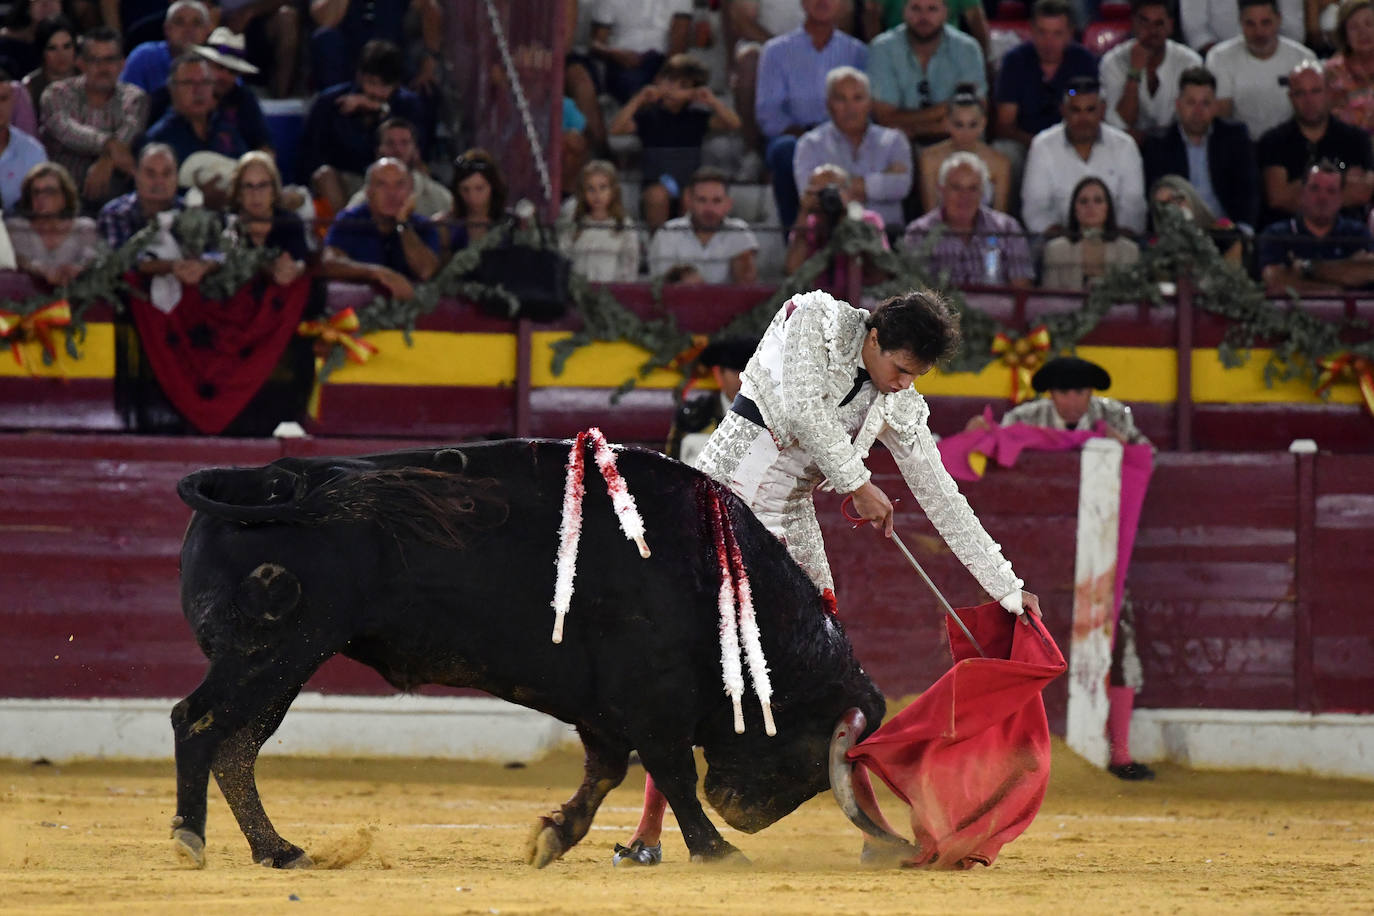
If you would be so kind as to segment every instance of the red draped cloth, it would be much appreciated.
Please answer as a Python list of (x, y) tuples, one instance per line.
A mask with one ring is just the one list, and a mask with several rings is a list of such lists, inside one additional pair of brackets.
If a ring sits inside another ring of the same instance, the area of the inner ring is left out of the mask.
[(867, 771), (877, 774), (909, 807), (917, 852), (904, 865), (946, 868), (969, 868), (976, 864), (991, 865), (1002, 847), (1025, 831), (1039, 811), (1050, 774), (1050, 734), (1040, 691), (1066, 668), (1064, 657), (1040, 621), (1028, 615), (1029, 625), (1022, 625), (995, 602), (957, 611), (988, 657), (981, 657), (952, 620), (946, 622), (955, 666), (909, 706), (848, 752), (854, 768), (856, 794), (872, 818), (886, 827), (873, 799)]
[(201, 433), (213, 435), (223, 431), (247, 405), (271, 375), (295, 333), (310, 295), (309, 271), (287, 286), (250, 282), (225, 301), (203, 299), (199, 287), (184, 287), (181, 299), (171, 313), (164, 313), (149, 302), (142, 280), (133, 280), (130, 309), (145, 353), (161, 388), (178, 411)]

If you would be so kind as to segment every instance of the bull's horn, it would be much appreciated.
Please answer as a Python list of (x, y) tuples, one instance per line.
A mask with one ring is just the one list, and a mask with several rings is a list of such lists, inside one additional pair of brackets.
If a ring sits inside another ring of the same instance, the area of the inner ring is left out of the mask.
[(842, 715), (832, 734), (829, 752), (829, 772), (832, 791), (841, 809), (856, 827), (866, 834), (894, 846), (908, 847), (913, 855), (918, 851), (905, 839), (897, 835), (885, 826), (879, 825), (860, 805), (855, 793), (853, 783), (853, 764), (847, 759), (847, 753), (866, 728), (866, 718), (859, 708), (851, 708)]

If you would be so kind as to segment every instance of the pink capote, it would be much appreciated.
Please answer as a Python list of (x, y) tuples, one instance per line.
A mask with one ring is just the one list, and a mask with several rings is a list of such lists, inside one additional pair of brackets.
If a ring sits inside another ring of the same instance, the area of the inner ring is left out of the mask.
[(913, 867), (969, 868), (976, 864), (991, 865), (1002, 847), (1022, 833), (1037, 815), (1048, 783), (1050, 768), (1050, 738), (1041, 690), (1066, 669), (1064, 657), (1039, 620), (1028, 615), (1029, 625), (1022, 625), (995, 602), (957, 611), (988, 656), (982, 659), (952, 620), (946, 621), (955, 666), (910, 705), (847, 754), (854, 763), (855, 797), (875, 821), (886, 827), (873, 796), (867, 772), (874, 772), (909, 806), (917, 853), (902, 864)]
[[(1080, 448), (1089, 439), (1107, 435), (1106, 424), (1099, 422), (1094, 431), (1066, 431), (1020, 424), (1003, 427), (996, 424), (990, 409), (985, 409), (984, 417), (989, 425), (988, 429), (968, 431), (942, 439), (938, 445), (945, 468), (955, 480), (974, 481), (981, 478), (984, 459), (994, 461), (1001, 467), (1011, 467), (1025, 450), (1062, 451)], [(1153, 468), (1153, 452), (1148, 445), (1124, 445), (1123, 456), (1113, 620), (1113, 633), (1119, 617), (1124, 588), (1144, 500)]]

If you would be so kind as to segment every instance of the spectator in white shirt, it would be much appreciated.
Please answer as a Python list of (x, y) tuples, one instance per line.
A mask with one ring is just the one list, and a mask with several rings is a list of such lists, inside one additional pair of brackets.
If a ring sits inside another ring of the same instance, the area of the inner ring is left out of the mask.
[(1219, 42), (1206, 54), (1207, 69), (1217, 77), (1217, 113), (1219, 117), (1236, 119), (1246, 124), (1251, 137), (1257, 139), (1265, 132), (1288, 119), (1291, 113), (1286, 85), (1288, 72), (1305, 60), (1316, 60), (1315, 54), (1302, 44), (1282, 35), (1279, 5), (1275, 0), (1240, 0), (1239, 19), (1242, 34)]
[(745, 221), (728, 216), (732, 203), (729, 193), (729, 177), (719, 169), (704, 167), (696, 171), (684, 191), (683, 199), (686, 215), (670, 220), (654, 235), (649, 252), (650, 272), (658, 277), (677, 265), (689, 264), (697, 267), (706, 283), (721, 283), (749, 284), (757, 281), (757, 240)]
[(855, 198), (880, 215), (886, 224), (900, 224), (902, 220), (902, 202), (912, 188), (913, 172), (910, 144), (903, 132), (871, 123), (872, 101), (868, 76), (856, 67), (842, 66), (830, 71), (826, 79), (827, 108), (831, 119), (807, 132), (798, 140), (794, 161), (794, 176), (798, 189), (806, 186), (815, 168), (828, 163), (839, 165), (852, 177), (849, 188)]
[[(1205, 56), (1213, 46), (1241, 34), (1236, 15), (1246, 7), (1244, 0), (1185, 0), (1179, 4), (1180, 23), (1185, 43)], [(1281, 34), (1298, 43), (1304, 42), (1305, 0), (1275, 0), (1275, 7), (1282, 20)]]
[(623, 104), (638, 91), (650, 83), (668, 57), (687, 51), (693, 7), (692, 0), (597, 0), (593, 8), (590, 53), (606, 63), (606, 90)]
[(1106, 120), (1108, 124), (1126, 131), (1138, 140), (1151, 130), (1165, 126), (1173, 119), (1180, 75), (1186, 68), (1203, 65), (1202, 57), (1192, 49), (1169, 38), (1174, 30), (1174, 20), (1167, 0), (1131, 0), (1133, 38), (1115, 47), (1102, 58), (1100, 69), (1102, 95), (1107, 107)]
[(1074, 187), (1087, 174), (1101, 178), (1118, 206), (1119, 226), (1136, 233), (1144, 230), (1146, 214), (1142, 158), (1137, 146), (1127, 133), (1103, 123), (1105, 105), (1096, 82), (1089, 77), (1075, 77), (1066, 91), (1061, 109), (1062, 122), (1036, 135), (1029, 150), (1023, 184), (1022, 219), (1028, 229), (1035, 232), (1058, 231), (1069, 208)]

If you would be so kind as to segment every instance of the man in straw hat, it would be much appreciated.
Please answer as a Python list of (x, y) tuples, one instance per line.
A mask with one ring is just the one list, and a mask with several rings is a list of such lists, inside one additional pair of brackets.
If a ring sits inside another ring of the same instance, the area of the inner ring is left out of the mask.
[[(794, 295), (776, 314), (741, 376), (741, 390), (694, 465), (733, 490), (781, 541), (834, 610), (833, 582), (814, 505), (814, 491), (823, 484), (852, 497), (855, 512), (888, 536), (893, 532), (894, 504), (874, 481), (865, 461), (874, 441), (883, 441), (927, 517), (979, 584), (1010, 613), (1039, 612), (1038, 598), (1026, 590), (945, 469), (927, 424), (929, 409), (913, 382), (958, 349), (959, 323), (938, 293), (921, 290), (888, 299), (871, 314), (818, 291)], [(615, 865), (653, 865), (662, 860), (660, 840), (664, 800), (648, 779), (642, 819), (628, 846), (616, 846)]]
[(214, 83), (212, 89), (221, 121), (235, 129), (242, 135), (249, 148), (272, 152), (272, 139), (265, 115), (255, 93), (244, 85), (241, 77), (258, 74), (259, 68), (247, 60), (245, 37), (220, 26), (212, 32), (205, 44), (196, 46), (191, 50), (210, 65), (211, 76)]

